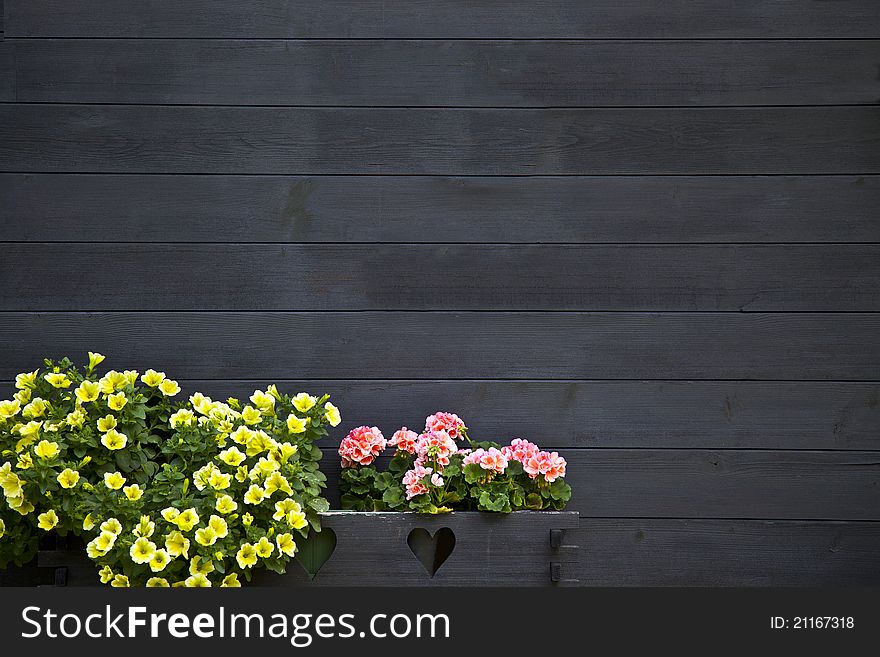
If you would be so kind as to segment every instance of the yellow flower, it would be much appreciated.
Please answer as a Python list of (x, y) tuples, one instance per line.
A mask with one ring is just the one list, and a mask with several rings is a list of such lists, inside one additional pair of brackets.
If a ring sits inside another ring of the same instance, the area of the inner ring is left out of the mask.
[(34, 511), (35, 507), (23, 495), (18, 497), (11, 497), (7, 498), (7, 502), (11, 508), (21, 515), (25, 516)]
[(117, 419), (112, 415), (109, 414), (104, 417), (97, 420), (97, 428), (101, 433), (105, 433), (117, 427)]
[(113, 580), (114, 576), (115, 576), (110, 566), (106, 565), (99, 571), (99, 574), (101, 583), (106, 584)]
[(209, 527), (196, 529), (195, 536), (196, 542), (203, 546), (209, 546), (214, 544), (219, 539), (213, 529)]
[(108, 450), (118, 450), (124, 448), (127, 443), (127, 436), (119, 432), (115, 429), (111, 429), (102, 436), (101, 442)]
[(338, 426), (341, 422), (341, 417), (338, 408), (330, 402), (327, 402), (324, 407), (326, 411), (325, 416), (324, 416), (328, 422), (332, 427)]
[(13, 399), (21, 404), (26, 404), (30, 402), (32, 398), (32, 389), (28, 388), (16, 392), (13, 396)]
[(1, 538), (5, 535), (6, 527), (5, 522), (1, 517), (0, 520), (0, 538)]
[(228, 465), (236, 468), (247, 457), (235, 446), (233, 446), (221, 452), (218, 455), (221, 460)]
[(304, 513), (300, 512), (290, 511), (287, 516), (287, 521), (288, 525), (294, 529), (301, 529), (307, 526), (307, 521)]
[(57, 480), (63, 489), (70, 489), (75, 487), (80, 478), (79, 473), (69, 468), (66, 468), (57, 476)]
[(303, 413), (304, 413), (311, 409), (317, 402), (317, 398), (304, 392), (300, 392), (291, 399), (296, 409)]
[(15, 384), (16, 389), (22, 390), (28, 388), (34, 388), (36, 380), (39, 370), (35, 370), (33, 371), (16, 375)]
[(155, 524), (148, 515), (142, 515), (138, 524), (133, 531), (136, 536), (148, 538), (152, 536), (155, 530)]
[(245, 494), (244, 499), (245, 504), (258, 505), (263, 501), (265, 494), (264, 490), (253, 483)]
[(68, 387), (73, 383), (66, 374), (60, 373), (49, 373), (44, 376), (44, 379), (54, 387), (59, 389)]
[(231, 433), (230, 438), (235, 442), (241, 445), (247, 445), (254, 435), (254, 431), (247, 427), (242, 425), (233, 432)]
[(285, 442), (280, 444), (279, 450), (280, 454), (279, 453), (280, 458), (279, 459), (281, 463), (286, 463), (298, 450), (297, 446), (287, 442)]
[(76, 398), (82, 403), (94, 402), (98, 399), (100, 392), (100, 387), (98, 383), (86, 380), (81, 383), (74, 391)]
[(138, 484), (132, 484), (132, 485), (124, 487), (123, 491), (128, 500), (132, 501), (136, 501), (140, 499), (143, 495), (143, 491)]
[(192, 575), (184, 581), (187, 588), (204, 588), (211, 587), (212, 585), (209, 579), (205, 575), (201, 574)]
[(22, 496), (24, 481), (15, 473), (11, 472), (11, 465), (7, 462), (0, 471), (0, 485), (6, 498), (18, 498)]
[(304, 432), (306, 427), (306, 419), (300, 418), (293, 414), (290, 414), (287, 419), (287, 423), (288, 431), (293, 434), (298, 434)]
[(293, 512), (297, 513), (301, 512), (301, 507), (299, 503), (290, 498), (286, 498), (275, 503), (275, 507), (276, 511), (273, 516), (274, 520), (279, 521), (286, 518), (289, 513)]
[(146, 385), (153, 388), (157, 387), (165, 380), (166, 376), (164, 372), (158, 372), (152, 369), (148, 369), (141, 377), (141, 381)]
[(25, 470), (30, 469), (33, 465), (33, 460), (31, 454), (26, 452), (19, 456), (17, 461), (16, 466), (19, 470)]
[(85, 422), (86, 418), (85, 414), (80, 409), (76, 409), (70, 413), (66, 416), (65, 421), (70, 427), (81, 428)]
[(290, 533), (281, 533), (276, 538), (276, 543), (280, 552), (290, 557), (294, 557), (297, 547)]
[(91, 372), (98, 365), (104, 361), (106, 357), (98, 352), (93, 352), (89, 351), (88, 354), (89, 362), (88, 371)]
[(95, 521), (90, 512), (84, 519), (82, 525), (83, 530), (88, 531), (92, 530), (95, 525)]
[(245, 513), (242, 517), (242, 523), (245, 527), (249, 527), (252, 523), (254, 518), (253, 517), (250, 513)]
[(259, 390), (255, 390), (253, 394), (249, 398), (252, 403), (261, 411), (268, 414), (274, 414), (275, 401), (276, 401), (274, 397)]
[(107, 397), (107, 404), (112, 410), (119, 411), (127, 404), (128, 400), (124, 392), (121, 392), (116, 394), (112, 394)]
[(32, 400), (28, 405), (23, 408), (22, 413), (23, 417), (30, 419), (40, 418), (44, 415), (49, 406), (47, 401), (39, 397)]
[(117, 574), (111, 582), (111, 587), (120, 588), (126, 588), (130, 587), (129, 577), (121, 574)]
[(38, 515), (38, 527), (45, 531), (49, 531), (55, 527), (59, 523), (59, 518), (54, 510), (50, 510), (46, 512)]
[(24, 425), (19, 425), (18, 431), (20, 435), (26, 438), (36, 438), (39, 434), (40, 430), (42, 427), (42, 422), (38, 421), (31, 421)]
[(114, 370), (109, 370), (98, 382), (100, 392), (108, 395), (127, 385), (128, 381), (127, 377), (123, 374)]
[(177, 382), (169, 379), (165, 379), (158, 386), (160, 391), (164, 395), (170, 397), (177, 395), (180, 391), (180, 387)]
[(142, 537), (135, 540), (129, 551), (129, 554), (133, 562), (137, 564), (145, 564), (150, 562), (154, 556), (157, 549), (156, 544), (146, 538)]
[(203, 560), (203, 556), (194, 556), (189, 564), (189, 571), (191, 575), (202, 574), (207, 575), (215, 571), (215, 567), (213, 563), (210, 559)]
[(105, 473), (103, 477), (105, 485), (112, 490), (119, 490), (125, 483), (127, 479), (118, 472), (114, 472), (112, 473)]
[(11, 418), (18, 414), (21, 408), (21, 403), (17, 400), (8, 400), (0, 401), (0, 418), (7, 419)]
[(236, 510), (238, 506), (232, 497), (228, 495), (223, 495), (217, 499), (215, 507), (218, 512), (224, 514), (229, 514)]
[(246, 465), (238, 466), (235, 476), (236, 480), (241, 483), (245, 482), (249, 476), (249, 470)]
[(249, 405), (243, 409), (241, 416), (242, 420), (248, 425), (254, 425), (259, 423), (263, 417), (260, 411)]
[(170, 555), (174, 557), (183, 556), (186, 558), (188, 557), (188, 550), (190, 546), (190, 542), (180, 531), (175, 531), (166, 536), (165, 547)]
[(123, 372), (123, 376), (124, 376), (128, 385), (134, 386), (137, 381), (139, 373), (135, 370), (126, 370)]
[(171, 560), (167, 552), (163, 549), (157, 549), (154, 553), (152, 558), (149, 562), (149, 565), (152, 572), (160, 572), (165, 569), (165, 568)]
[(221, 587), (240, 588), (241, 584), (238, 579), (238, 573), (233, 573), (228, 575), (222, 580)]
[(208, 483), (211, 487), (217, 490), (223, 490), (227, 488), (231, 485), (231, 475), (226, 473), (215, 471), (209, 476)]
[(162, 516), (167, 522), (171, 523), (180, 515), (180, 511), (175, 507), (167, 507), (160, 512)]
[(211, 530), (213, 530), (216, 535), (219, 539), (225, 538), (228, 534), (228, 524), (224, 519), (216, 515), (212, 515), (209, 520), (208, 525)]
[(180, 426), (191, 426), (195, 420), (195, 416), (193, 412), (187, 409), (181, 409), (170, 416), (169, 420), (171, 428), (177, 428)]
[(158, 587), (165, 588), (170, 587), (169, 582), (165, 578), (157, 577), (152, 577), (148, 579), (145, 586), (148, 587)]
[(264, 485), (267, 495), (271, 496), (277, 489), (289, 495), (293, 495), (293, 491), (287, 479), (278, 472), (273, 472), (265, 481)]
[(250, 568), (257, 563), (257, 552), (254, 546), (248, 542), (241, 545), (236, 557), (239, 567), (243, 568)]
[(119, 520), (114, 517), (112, 517), (101, 523), (100, 528), (101, 532), (107, 532), (112, 534), (115, 536), (119, 535), (123, 530), (123, 528)]
[(198, 524), (200, 519), (198, 514), (194, 508), (190, 508), (183, 511), (174, 519), (174, 523), (183, 531), (189, 531)]
[(260, 538), (260, 539), (255, 546), (254, 546), (258, 556), (265, 559), (270, 557), (274, 550), (274, 544), (264, 536)]
[(34, 450), (35, 454), (39, 457), (45, 459), (51, 459), (56, 457), (61, 452), (57, 443), (43, 440), (38, 443)]

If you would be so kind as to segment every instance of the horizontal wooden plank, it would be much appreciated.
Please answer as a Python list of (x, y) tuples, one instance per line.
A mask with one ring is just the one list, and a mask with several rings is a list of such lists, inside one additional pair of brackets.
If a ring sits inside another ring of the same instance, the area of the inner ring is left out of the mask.
[(374, 106), (562, 107), (874, 104), (880, 95), (880, 80), (875, 72), (880, 58), (880, 41), (513, 41), (312, 40), (308, 41), (248, 40), (14, 39), (7, 42), (13, 53), (16, 97), (21, 102), (84, 103)]
[(598, 109), (564, 110), (269, 108), (162, 106), (15, 105), (0, 105), (0, 172), (160, 173), (253, 173), (318, 174), (361, 173), (462, 175), (529, 174), (619, 174), (880, 173), (880, 106), (782, 108)]
[(733, 3), (722, 0), (591, 0), (497, 0), (491, 3), (416, 0), (325, 0), (316, 3), (299, 0), (258, 0), (242, 4), (239, 0), (190, 0), (185, 3), (171, 0), (60, 0), (6, 0), (8, 36), (235, 37), (290, 37), (489, 38), (567, 38), (880, 37), (880, 10), (872, 0), (837, 0), (831, 3), (820, 0), (745, 0)]
[(15, 100), (15, 79), (14, 62), (12, 48), (8, 41), (4, 40), (2, 30), (0, 30), (0, 101), (7, 102)]
[(875, 217), (880, 204), (880, 176), (784, 176), (540, 177), (222, 176), (2, 174), (0, 178), (0, 207), (4, 207), (4, 221), (0, 223), (0, 241), (111, 241), (258, 242), (564, 242), (568, 243), (833, 242), (880, 242), (880, 224)]
[[(582, 517), (789, 519), (816, 520), (880, 520), (880, 454), (873, 452), (738, 450), (569, 449), (558, 452), (568, 461), (566, 480), (574, 490), (566, 511), (578, 511)], [(339, 456), (327, 449), (321, 467), (328, 477), (328, 497), (334, 506), (338, 504)]]
[[(286, 313), (268, 312), (44, 313), (0, 312), (0, 338), (5, 346), (0, 368), (0, 379), (11, 379), (16, 373), (37, 367), (44, 356), (81, 355), (87, 348), (123, 359), (130, 368), (160, 367), (180, 379), (302, 378), (539, 379), (669, 379), (876, 380), (880, 362), (876, 336), (880, 327), (879, 314), (637, 313), (526, 313), (360, 312)], [(146, 277), (161, 276), (159, 263)]]
[[(630, 246), (520, 245), (128, 245), (87, 244), (0, 244), (0, 311), (35, 310), (526, 310), (670, 311), (685, 310), (730, 311), (880, 311), (880, 247), (873, 245)], [(143, 276), (159, 264), (161, 276)]]
[[(377, 426), (388, 436), (402, 425), (420, 430), (425, 417), (439, 409), (453, 410), (466, 420), (473, 438), (503, 442), (523, 436), (551, 450), (575, 447), (618, 448), (711, 448), (880, 450), (880, 385), (857, 383), (714, 381), (472, 381), (270, 380), (182, 380), (183, 397), (199, 390), (215, 399), (244, 398), (274, 382), (280, 390), (293, 394), (299, 391), (330, 395), (342, 412), (343, 424), (320, 444), (325, 448), (333, 448), (347, 428), (364, 425)], [(12, 382), (0, 383), (0, 399), (10, 398), (14, 391)], [(127, 367), (127, 361), (118, 355), (104, 364), (121, 369)]]
[(581, 546), (580, 586), (804, 586), (831, 587), (880, 585), (880, 526), (876, 523), (702, 520), (669, 520), (581, 519), (581, 530), (570, 539)]

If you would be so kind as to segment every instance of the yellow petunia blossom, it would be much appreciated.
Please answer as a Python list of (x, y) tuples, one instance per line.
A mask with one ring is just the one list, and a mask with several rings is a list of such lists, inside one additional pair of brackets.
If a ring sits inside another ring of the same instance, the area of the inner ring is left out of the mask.
[(101, 443), (108, 449), (114, 451), (124, 448), (127, 444), (127, 436), (119, 432), (115, 429), (110, 429), (101, 437)]
[(148, 587), (155, 587), (166, 588), (171, 587), (169, 583), (165, 578), (157, 577), (153, 577), (148, 579), (145, 586)]
[(23, 389), (36, 387), (35, 385), (39, 370), (35, 370), (31, 372), (21, 373), (16, 375), (15, 384), (16, 389), (22, 390)]
[(208, 483), (214, 490), (223, 490), (229, 488), (231, 484), (231, 475), (227, 473), (223, 473), (215, 470), (208, 478)]
[(242, 517), (242, 524), (247, 527), (249, 527), (252, 523), (254, 519), (252, 515), (249, 513), (245, 513)]
[(109, 414), (97, 420), (97, 427), (99, 432), (104, 433), (116, 428), (118, 423), (116, 417)]
[(13, 396), (13, 400), (18, 401), (20, 405), (24, 405), (30, 402), (32, 398), (32, 389), (27, 388), (16, 392)]
[(173, 522), (180, 514), (180, 510), (175, 507), (167, 507), (160, 512), (163, 518), (168, 522)]
[(249, 543), (243, 543), (236, 555), (236, 559), (239, 566), (244, 569), (253, 567), (257, 562), (257, 552), (254, 546)]
[(264, 483), (266, 494), (270, 496), (276, 491), (281, 491), (288, 495), (292, 495), (293, 491), (287, 479), (277, 471), (267, 477)]
[(129, 554), (133, 562), (137, 564), (145, 564), (150, 562), (154, 556), (158, 546), (147, 538), (142, 537), (135, 540), (129, 551)]
[(2, 487), (4, 495), (7, 499), (14, 498), (18, 498), (22, 496), (24, 481), (15, 473), (11, 472), (11, 465), (7, 462), (0, 470), (0, 487)]
[(29, 469), (33, 467), (33, 460), (31, 454), (27, 452), (20, 454), (16, 464), (16, 468), (20, 470), (25, 470)]
[(111, 587), (120, 588), (126, 588), (130, 587), (129, 577), (121, 574), (117, 574), (110, 583)]
[(327, 402), (324, 407), (326, 412), (324, 417), (332, 427), (338, 426), (341, 422), (341, 416), (337, 407), (331, 403)]
[(80, 478), (80, 474), (76, 471), (66, 467), (57, 477), (57, 480), (63, 489), (70, 489), (76, 486)]
[(5, 521), (1, 518), (0, 519), (0, 538), (1, 538), (5, 535), (6, 529)]
[(76, 397), (80, 403), (87, 403), (96, 401), (98, 399), (100, 392), (100, 387), (98, 383), (86, 380), (86, 381), (81, 382), (74, 392)]
[(209, 520), (208, 525), (209, 528), (214, 531), (218, 539), (225, 538), (228, 534), (228, 524), (224, 519), (216, 515), (212, 515)]
[(241, 419), (248, 425), (252, 425), (259, 424), (262, 419), (262, 415), (260, 411), (252, 406), (248, 405), (243, 410), (241, 414)]
[(289, 526), (294, 529), (302, 529), (306, 527), (308, 523), (306, 517), (304, 513), (292, 511), (288, 513), (286, 520)]
[(181, 426), (190, 426), (194, 424), (195, 420), (195, 416), (193, 412), (187, 409), (181, 409), (171, 415), (169, 419), (170, 426), (173, 428), (178, 428)]
[(238, 573), (233, 573), (228, 575), (222, 580), (221, 587), (238, 588), (242, 586), (238, 579)]
[(115, 411), (119, 411), (129, 402), (124, 392), (118, 392), (120, 393), (108, 395), (107, 399), (107, 403), (110, 409)]
[(72, 383), (72, 382), (65, 373), (49, 373), (44, 375), (44, 379), (54, 387), (60, 389), (68, 388)]
[(256, 389), (249, 399), (254, 405), (257, 408), (262, 412), (268, 414), (274, 414), (275, 402), (276, 402), (275, 397)]
[(117, 390), (125, 387), (128, 383), (128, 379), (124, 374), (114, 370), (109, 370), (98, 382), (100, 391), (105, 394), (112, 394)]
[(41, 440), (34, 449), (34, 453), (40, 458), (47, 459), (55, 458), (59, 454), (60, 450), (57, 443), (44, 440)]
[(152, 369), (148, 369), (140, 378), (143, 383), (149, 387), (156, 388), (167, 378), (164, 372), (158, 372)]
[(215, 571), (215, 564), (209, 559), (205, 560), (200, 556), (194, 556), (189, 563), (189, 571), (191, 575), (200, 574), (207, 575)]
[(256, 432), (245, 426), (243, 424), (229, 435), (232, 440), (240, 445), (247, 445)]
[(297, 547), (292, 535), (289, 533), (281, 533), (276, 538), (276, 544), (280, 552), (290, 557), (294, 557)]
[(139, 372), (135, 370), (126, 370), (123, 372), (123, 376), (124, 376), (128, 385), (135, 386), (138, 378)]
[(106, 487), (112, 490), (119, 490), (125, 483), (127, 479), (118, 472), (114, 472), (112, 473), (105, 473), (103, 479)]
[(304, 432), (306, 428), (306, 420), (298, 417), (294, 414), (290, 414), (286, 420), (288, 431), (292, 434), (299, 434)]
[(6, 400), (0, 401), (0, 418), (9, 419), (18, 414), (21, 409), (21, 403), (16, 399), (14, 400)]
[(86, 416), (81, 409), (76, 409), (68, 414), (65, 418), (65, 421), (67, 425), (73, 428), (81, 428), (86, 420)]
[(190, 541), (180, 531), (174, 531), (167, 536), (165, 542), (165, 547), (168, 553), (174, 557), (182, 556), (186, 558), (188, 557), (188, 550), (190, 546)]
[(82, 526), (83, 530), (88, 531), (92, 530), (95, 525), (95, 520), (89, 512), (83, 520)]
[(304, 392), (300, 392), (292, 398), (292, 402), (295, 408), (302, 413), (309, 411), (317, 402), (317, 398)]
[(119, 535), (123, 530), (122, 525), (118, 519), (114, 517), (112, 517), (102, 522), (99, 529), (103, 532), (107, 532), (112, 534), (115, 536)]
[(112, 581), (115, 575), (109, 565), (105, 565), (99, 572), (99, 575), (101, 583), (106, 584)]
[(293, 513), (301, 513), (301, 505), (290, 497), (275, 503), (276, 512), (272, 515), (274, 520), (279, 521), (287, 518), (288, 514)]
[(238, 482), (242, 483), (248, 480), (249, 474), (249, 470), (246, 464), (238, 467), (236, 471), (235, 478)]
[(59, 523), (59, 518), (54, 510), (50, 510), (38, 515), (38, 527), (46, 532), (51, 530)]
[(202, 546), (209, 546), (214, 544), (218, 539), (217, 535), (211, 527), (196, 529), (195, 536), (195, 541)]
[(170, 562), (171, 560), (167, 552), (163, 549), (157, 549), (154, 553), (152, 558), (149, 562), (149, 565), (152, 572), (157, 573), (163, 571)]
[(230, 447), (230, 448), (220, 452), (218, 456), (222, 462), (233, 467), (237, 467), (247, 457), (235, 446)]
[(296, 454), (298, 450), (297, 446), (287, 442), (286, 442), (280, 444), (278, 452), (279, 451), (280, 462), (284, 463), (288, 462), (291, 457)]
[(26, 424), (18, 426), (18, 432), (22, 437), (35, 439), (38, 436), (43, 424), (41, 421), (31, 421)]
[(136, 536), (148, 538), (152, 536), (155, 530), (155, 524), (148, 515), (142, 515), (138, 523), (133, 532)]
[(263, 500), (265, 496), (264, 490), (260, 487), (254, 484), (252, 484), (244, 496), (244, 504), (259, 505)]
[(168, 397), (172, 397), (176, 395), (181, 391), (180, 387), (177, 382), (169, 379), (165, 379), (160, 383), (158, 387), (160, 391), (164, 395)]
[(104, 361), (106, 357), (98, 352), (93, 352), (89, 351), (88, 354), (89, 361), (88, 370), (90, 372), (98, 365)]
[(108, 531), (101, 531), (101, 533), (91, 542), (100, 554), (104, 554), (114, 546), (117, 539), (117, 535)]
[(129, 501), (136, 501), (140, 499), (143, 495), (143, 491), (138, 484), (133, 484), (123, 488), (123, 492)]
[(198, 514), (195, 509), (190, 508), (183, 511), (174, 519), (174, 523), (183, 531), (189, 531), (198, 524), (200, 519)]
[(13, 497), (7, 498), (7, 502), (11, 508), (21, 515), (25, 516), (36, 510), (32, 503), (27, 500), (23, 495), (18, 497)]
[(239, 507), (231, 496), (227, 495), (223, 495), (218, 498), (215, 504), (215, 507), (218, 512), (225, 515), (233, 512)]
[(265, 559), (270, 557), (274, 550), (275, 546), (266, 536), (262, 536), (255, 546), (254, 546), (258, 556)]
[(40, 397), (36, 397), (26, 406), (22, 410), (22, 416), (28, 419), (36, 419), (41, 417), (45, 414), (49, 407), (48, 402)]
[(211, 582), (205, 575), (201, 574), (192, 575), (184, 581), (187, 588), (207, 588), (212, 586)]

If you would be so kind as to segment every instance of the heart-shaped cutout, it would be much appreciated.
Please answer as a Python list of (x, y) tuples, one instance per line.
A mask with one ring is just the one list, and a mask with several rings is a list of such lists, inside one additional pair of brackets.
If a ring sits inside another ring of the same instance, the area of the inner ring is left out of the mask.
[(425, 528), (415, 528), (409, 534), (407, 540), (408, 546), (432, 578), (453, 552), (456, 540), (453, 531), (448, 528), (444, 527), (437, 530), (432, 536)]
[(296, 558), (308, 575), (310, 579), (314, 579), (323, 566), (331, 557), (336, 548), (337, 540), (336, 534), (332, 529), (325, 527), (319, 532), (311, 531), (306, 539), (299, 538), (296, 540), (298, 549)]

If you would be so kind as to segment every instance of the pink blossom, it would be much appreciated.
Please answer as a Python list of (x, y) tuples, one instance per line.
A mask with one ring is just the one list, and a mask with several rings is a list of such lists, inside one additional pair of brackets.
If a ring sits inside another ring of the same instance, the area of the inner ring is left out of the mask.
[(565, 476), (566, 470), (566, 462), (564, 458), (559, 456), (557, 452), (551, 452), (541, 451), (532, 455), (523, 462), (523, 468), (533, 480), (541, 474), (548, 483), (554, 482), (557, 478)]
[(427, 475), (432, 474), (432, 468), (425, 468), (417, 461), (413, 468), (405, 473), (402, 482), (406, 488), (407, 501), (414, 497), (428, 492), (428, 487), (422, 483), (422, 479)]
[(431, 482), (433, 486), (442, 487), (444, 484), (444, 480), (440, 474), (434, 473), (431, 477)]
[(503, 455), (509, 460), (514, 460), (523, 463), (530, 457), (536, 454), (540, 451), (539, 447), (535, 444), (519, 438), (512, 440), (511, 445), (502, 448)]
[(463, 460), (463, 465), (467, 465), (473, 463), (480, 465), (482, 469), (499, 473), (502, 473), (507, 469), (508, 461), (503, 452), (494, 447), (487, 450), (479, 448), (465, 456)]
[(425, 432), (438, 432), (442, 431), (448, 434), (453, 440), (457, 440), (461, 435), (462, 430), (466, 429), (465, 422), (455, 414), (446, 412), (438, 411), (426, 418)]
[(462, 450), (462, 452), (467, 452), (463, 459), (462, 464), (467, 465), (480, 462), (480, 460), (485, 452), (485, 449), (479, 448), (473, 451), (469, 450)]
[(421, 460), (435, 460), (439, 465), (446, 466), (449, 464), (449, 456), (457, 451), (457, 446), (454, 440), (444, 431), (431, 431), (420, 435), (416, 443), (416, 453)]
[(342, 459), (342, 467), (353, 467), (357, 465), (366, 466), (371, 464), (375, 459), (386, 447), (386, 441), (378, 427), (361, 426), (354, 429), (341, 441), (338, 452)]
[(416, 432), (409, 430), (405, 426), (395, 432), (387, 445), (397, 447), (397, 449), (414, 455), (416, 451), (416, 442), (418, 439), (418, 435)]

